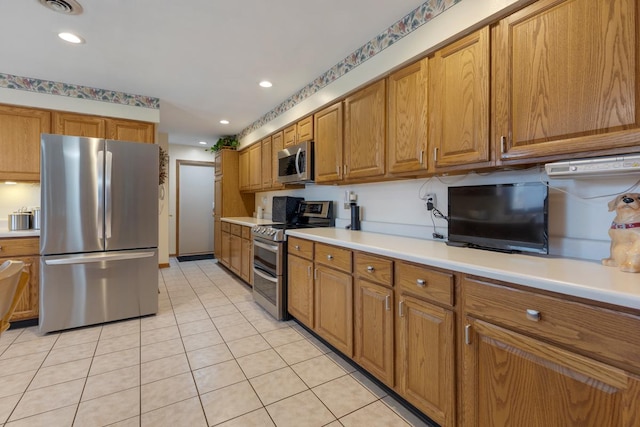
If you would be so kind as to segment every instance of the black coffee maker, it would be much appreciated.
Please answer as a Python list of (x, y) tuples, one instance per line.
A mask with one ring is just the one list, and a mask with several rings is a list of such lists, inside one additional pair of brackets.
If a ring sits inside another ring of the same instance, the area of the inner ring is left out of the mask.
[(287, 224), (293, 224), (298, 222), (298, 210), (300, 202), (304, 201), (304, 198), (300, 197), (282, 196), (273, 196), (272, 213), (272, 221)]

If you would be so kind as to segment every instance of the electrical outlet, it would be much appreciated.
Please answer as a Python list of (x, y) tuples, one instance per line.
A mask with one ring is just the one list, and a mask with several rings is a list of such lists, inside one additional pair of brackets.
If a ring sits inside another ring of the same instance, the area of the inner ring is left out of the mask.
[(436, 205), (436, 194), (434, 193), (427, 193), (425, 197), (425, 201), (428, 210), (432, 210)]

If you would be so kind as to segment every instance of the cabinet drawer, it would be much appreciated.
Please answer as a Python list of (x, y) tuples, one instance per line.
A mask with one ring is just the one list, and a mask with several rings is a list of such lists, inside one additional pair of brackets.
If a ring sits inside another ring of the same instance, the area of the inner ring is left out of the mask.
[(242, 226), (241, 226), (237, 224), (230, 224), (230, 230), (231, 234), (242, 237), (241, 236), (242, 234)]
[(242, 231), (241, 231), (243, 240), (244, 239), (251, 239), (251, 228), (252, 227), (242, 226)]
[(318, 263), (326, 265), (336, 269), (351, 273), (352, 270), (351, 257), (352, 252), (348, 249), (344, 249), (329, 245), (319, 243), (315, 243), (315, 252), (314, 261)]
[(221, 228), (223, 232), (230, 232), (230, 228), (231, 224), (227, 222), (223, 221), (221, 223)]
[(9, 238), (7, 239), (0, 239), (0, 257), (8, 257), (30, 255), (39, 255), (39, 238)]
[(288, 253), (294, 255), (299, 256), (306, 259), (313, 260), (313, 242), (293, 237), (288, 237)]
[(354, 271), (358, 277), (389, 287), (393, 285), (393, 262), (392, 260), (368, 254), (356, 252), (354, 255)]
[(425, 267), (404, 262), (396, 262), (395, 281), (396, 286), (415, 295), (423, 297), (433, 301), (448, 305), (453, 307), (453, 293), (454, 275), (449, 272), (443, 272)]
[(550, 340), (585, 353), (594, 358), (611, 362), (625, 369), (633, 367), (635, 372), (640, 372), (640, 317), (603, 308), (565, 300), (558, 297), (543, 295), (486, 282), (466, 277), (463, 281), (463, 299), (465, 312), (472, 316), (519, 331), (535, 335), (545, 340)]

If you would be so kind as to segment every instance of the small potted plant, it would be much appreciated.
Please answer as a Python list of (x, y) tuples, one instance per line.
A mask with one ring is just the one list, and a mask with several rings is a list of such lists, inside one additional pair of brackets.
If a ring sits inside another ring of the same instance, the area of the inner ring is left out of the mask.
[(217, 142), (213, 145), (204, 151), (216, 152), (222, 149), (231, 149), (236, 150), (239, 145), (239, 143), (235, 136), (224, 136), (219, 138)]

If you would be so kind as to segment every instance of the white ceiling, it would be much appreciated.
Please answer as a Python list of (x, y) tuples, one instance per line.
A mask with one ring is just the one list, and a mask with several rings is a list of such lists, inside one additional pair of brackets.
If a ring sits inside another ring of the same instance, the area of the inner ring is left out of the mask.
[[(0, 6), (0, 73), (49, 80), (160, 98), (160, 132), (169, 133), (169, 142), (191, 145), (200, 140), (214, 141), (221, 135), (238, 133), (401, 18), (423, 3), (419, 0), (334, 0), (312, 1), (290, 0), (79, 0), (84, 12), (75, 16), (58, 13), (43, 7), (38, 0), (2, 0)], [(87, 41), (81, 45), (71, 45), (59, 39), (56, 34), (62, 31), (76, 32)], [(274, 85), (271, 89), (260, 88), (257, 83), (264, 79), (272, 81)], [(220, 119), (230, 120), (230, 125), (220, 125)]]

